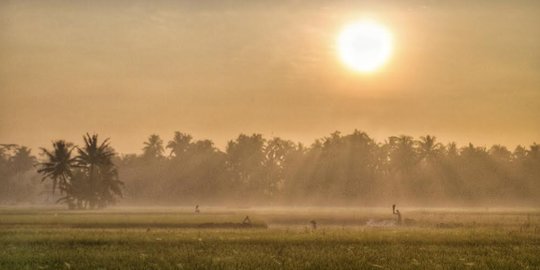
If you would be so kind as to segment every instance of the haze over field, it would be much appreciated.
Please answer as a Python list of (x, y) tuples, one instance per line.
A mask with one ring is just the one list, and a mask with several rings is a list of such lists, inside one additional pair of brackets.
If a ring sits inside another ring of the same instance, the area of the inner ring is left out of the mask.
[[(540, 140), (540, 18), (540, 1), (281, 1), (272, 5), (253, 1), (95, 1), (1, 1), (0, 9), (0, 142), (26, 145), (35, 149), (59, 138), (77, 142), (86, 130), (110, 137), (116, 150), (122, 153), (141, 152), (141, 143), (153, 132), (169, 138), (175, 130), (187, 131), (198, 138), (210, 138), (221, 149), (240, 133), (263, 133), (266, 137), (279, 136), (308, 144), (336, 130), (350, 133), (356, 128), (367, 132), (380, 142), (393, 135), (406, 134), (416, 136), (435, 133), (442, 142), (456, 141), (463, 146), (470, 141), (478, 145), (506, 144), (511, 148), (518, 144), (529, 145)], [(394, 41), (393, 55), (380, 70), (368, 75), (356, 73), (342, 64), (336, 50), (336, 38), (346, 24), (363, 17), (373, 18), (391, 30)]]
[(540, 269), (540, 0), (258, 0), (95, 0), (0, 0), (0, 269), (505, 269)]

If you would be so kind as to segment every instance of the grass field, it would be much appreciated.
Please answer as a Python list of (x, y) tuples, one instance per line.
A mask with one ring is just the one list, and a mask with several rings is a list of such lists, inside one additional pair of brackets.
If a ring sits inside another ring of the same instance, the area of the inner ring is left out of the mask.
[[(184, 208), (114, 208), (101, 211), (68, 211), (58, 208), (0, 208), (0, 269), (540, 269), (540, 211), (531, 209), (401, 209), (407, 224), (400, 226), (393, 225), (391, 209), (365, 208), (357, 209), (335, 208), (257, 209), (205, 209), (197, 215)], [(247, 214), (255, 225), (251, 227), (232, 227), (227, 225), (240, 223)], [(317, 230), (310, 227), (309, 220), (317, 220)]]

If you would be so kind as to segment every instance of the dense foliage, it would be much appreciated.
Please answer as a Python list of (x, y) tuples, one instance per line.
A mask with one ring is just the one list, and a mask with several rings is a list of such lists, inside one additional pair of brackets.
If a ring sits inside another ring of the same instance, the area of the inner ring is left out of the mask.
[[(50, 179), (53, 183), (53, 193), (58, 185), (61, 194), (65, 195), (57, 201), (67, 203), (70, 209), (102, 208), (107, 205), (115, 202), (115, 196), (122, 196), (121, 187), (123, 184), (119, 179), (116, 167), (112, 162), (112, 158), (115, 154), (113, 149), (110, 146), (107, 139), (100, 144), (98, 142), (98, 136), (86, 134), (83, 138), (84, 142), (83, 147), (76, 147), (71, 144), (61, 140), (53, 142), (53, 151), (42, 149), (46, 159), (38, 165), (38, 172), (43, 175), (43, 180)], [(73, 157), (72, 152), (76, 148), (78, 155)]]
[(31, 150), (26, 147), (13, 144), (0, 144), (0, 204), (10, 203), (29, 202), (39, 197), (40, 189), (38, 188), (39, 180), (33, 169), (33, 165), (36, 161), (36, 158), (31, 154)]
[(417, 139), (407, 136), (392, 136), (383, 143), (376, 142), (365, 133), (356, 131), (345, 136), (337, 132), (315, 142), (309, 147), (279, 138), (266, 139), (259, 134), (248, 135), (242, 134), (227, 144), (225, 151), (218, 150), (209, 140), (196, 141), (188, 134), (177, 132), (166, 145), (158, 135), (151, 135), (145, 144), (141, 155), (126, 155), (116, 160), (125, 183), (129, 201), (138, 202), (197, 204), (202, 203), (242, 206), (255, 205), (374, 205), (392, 202), (405, 202), (414, 205), (510, 205), (515, 204), (528, 205), (540, 203), (540, 162), (539, 145), (534, 144), (527, 148), (519, 146), (512, 152), (500, 144), (488, 148), (471, 145), (459, 147), (454, 143), (443, 145), (432, 136), (425, 136)]
[[(97, 136), (85, 136), (84, 146), (78, 148), (63, 141), (55, 141), (51, 151), (45, 150), (39, 170), (48, 180), (47, 194), (56, 189), (63, 193), (61, 200), (76, 208), (102, 207), (113, 202), (121, 194), (119, 174), (125, 184), (125, 202), (144, 204), (208, 204), (237, 206), (264, 205), (374, 205), (394, 203), (422, 206), (449, 205), (496, 205), (500, 206), (523, 205), (538, 205), (540, 198), (540, 146), (535, 143), (527, 147), (519, 146), (512, 150), (500, 145), (487, 148), (470, 144), (462, 147), (454, 143), (442, 144), (430, 135), (416, 139), (408, 136), (393, 136), (381, 143), (376, 141), (363, 132), (357, 131), (346, 135), (336, 132), (307, 146), (279, 138), (266, 139), (260, 134), (247, 135), (242, 134), (228, 143), (223, 152), (208, 140), (195, 140), (191, 135), (178, 132), (168, 141), (155, 134), (149, 137), (139, 155), (115, 155), (107, 140), (98, 145)], [(36, 191), (35, 170), (31, 167), (36, 161), (27, 147), (4, 144), (0, 149), (0, 179), (3, 187), (0, 193), (0, 202), (30, 201), (28, 198), (44, 197)]]

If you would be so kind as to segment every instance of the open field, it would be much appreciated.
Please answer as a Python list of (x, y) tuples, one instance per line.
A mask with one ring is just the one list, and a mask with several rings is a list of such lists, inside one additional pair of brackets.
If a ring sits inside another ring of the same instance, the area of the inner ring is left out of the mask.
[[(0, 269), (399, 269), (540, 269), (540, 210), (529, 209), (402, 209), (407, 225), (397, 226), (392, 222), (391, 209), (367, 208), (351, 209), (346, 208), (234, 209), (218, 208), (202, 209), (203, 213), (196, 215), (188, 208), (115, 208), (102, 211), (68, 211), (57, 208), (0, 208)], [(250, 216), (254, 226), (233, 228), (226, 224), (239, 224), (246, 215)], [(316, 219), (318, 227), (315, 231), (308, 223)]]

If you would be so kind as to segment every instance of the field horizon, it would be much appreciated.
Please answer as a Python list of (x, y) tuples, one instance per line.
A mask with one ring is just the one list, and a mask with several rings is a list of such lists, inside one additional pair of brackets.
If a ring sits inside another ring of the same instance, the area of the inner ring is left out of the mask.
[(334, 0), (247, 1), (243, 0), (130, 0), (108, 1), (56, 0), (0, 0), (0, 270), (189, 270), (193, 269), (250, 270), (469, 269), (540, 270), (540, 0)]
[[(281, 209), (274, 208), (258, 209), (203, 209), (199, 214), (188, 208), (117, 208), (77, 211), (54, 208), (42, 208), (0, 207), (0, 244), (5, 247), (0, 253), (0, 269), (194, 269), (395, 269), (414, 269), (423, 268), (458, 269), (462, 268), (479, 269), (538, 269), (540, 265), (540, 209), (499, 209), (495, 210), (475, 209), (402, 209), (405, 221), (399, 225), (390, 208), (331, 208)], [(246, 214), (254, 225), (231, 228), (229, 224), (240, 224)]]

